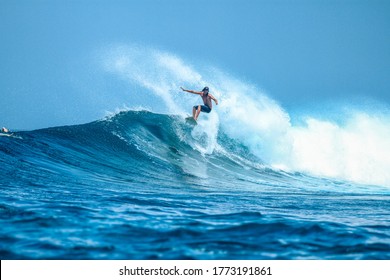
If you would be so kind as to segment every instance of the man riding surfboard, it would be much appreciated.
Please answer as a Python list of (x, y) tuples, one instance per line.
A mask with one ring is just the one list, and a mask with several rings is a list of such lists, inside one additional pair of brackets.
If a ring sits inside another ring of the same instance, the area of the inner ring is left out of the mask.
[(193, 108), (193, 119), (196, 121), (198, 118), (201, 111), (206, 113), (210, 113), (212, 109), (212, 100), (214, 100), (215, 104), (218, 105), (218, 101), (214, 96), (209, 93), (209, 89), (208, 87), (204, 87), (202, 91), (199, 91), (187, 90), (182, 87), (181, 88), (182, 90), (191, 93), (200, 95), (203, 101), (204, 105), (195, 105)]

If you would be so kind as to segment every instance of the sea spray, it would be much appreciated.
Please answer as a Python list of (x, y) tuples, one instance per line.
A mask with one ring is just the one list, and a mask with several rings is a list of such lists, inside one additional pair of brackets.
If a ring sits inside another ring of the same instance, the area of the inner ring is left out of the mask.
[(120, 76), (123, 80), (138, 84), (147, 89), (162, 100), (164, 106), (168, 113), (185, 114), (184, 106), (179, 106), (178, 98), (182, 102), (189, 99), (179, 95), (178, 90), (180, 86), (185, 84), (189, 86), (194, 86), (198, 84), (204, 84), (200, 74), (185, 65), (183, 61), (172, 55), (157, 50), (133, 46), (129, 47), (125, 46), (119, 46), (109, 50), (107, 55), (103, 59), (103, 63), (105, 70)]

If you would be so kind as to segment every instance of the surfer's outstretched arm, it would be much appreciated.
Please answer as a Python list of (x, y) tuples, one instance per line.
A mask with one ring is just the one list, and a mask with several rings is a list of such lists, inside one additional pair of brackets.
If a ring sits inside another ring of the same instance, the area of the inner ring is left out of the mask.
[(202, 95), (203, 93), (204, 92), (200, 92), (191, 90), (184, 89), (183, 87), (180, 87), (182, 90), (190, 93)]

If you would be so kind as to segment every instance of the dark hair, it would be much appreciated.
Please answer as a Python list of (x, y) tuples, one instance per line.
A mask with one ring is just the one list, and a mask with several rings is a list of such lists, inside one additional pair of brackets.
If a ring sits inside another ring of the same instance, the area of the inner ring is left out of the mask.
[(209, 88), (207, 86), (203, 88), (202, 92), (206, 92), (205, 91), (208, 93), (209, 92)]

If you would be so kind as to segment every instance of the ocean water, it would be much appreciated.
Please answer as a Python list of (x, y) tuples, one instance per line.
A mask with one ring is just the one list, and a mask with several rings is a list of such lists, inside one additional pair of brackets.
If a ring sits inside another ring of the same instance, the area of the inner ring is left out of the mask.
[[(229, 119), (217, 120), (217, 114), (202, 115), (197, 127), (188, 126), (180, 114), (159, 114), (143, 110), (130, 110), (117, 113), (103, 119), (85, 124), (16, 132), (12, 137), (0, 137), (0, 259), (390, 259), (390, 189), (387, 184), (387, 173), (381, 171), (389, 168), (386, 157), (377, 164), (371, 163), (370, 168), (353, 153), (345, 161), (328, 159), (301, 139), (312, 139), (315, 143), (320, 129), (322, 145), (330, 158), (337, 153), (331, 149), (335, 143), (323, 137), (330, 134), (342, 148), (342, 139), (353, 137), (357, 131), (365, 131), (365, 121), (369, 130), (375, 122), (377, 131), (382, 125), (366, 116), (360, 118), (358, 130), (354, 125), (338, 126), (311, 120), (307, 126), (291, 128), (283, 126), (263, 127), (257, 122), (236, 123), (229, 127)], [(266, 106), (273, 109), (266, 117), (268, 123), (285, 119), (285, 115), (271, 106)], [(248, 129), (273, 132), (256, 139), (256, 133), (245, 133)], [(364, 154), (366, 159), (381, 155), (386, 156), (386, 151), (376, 151)], [(289, 131), (290, 142), (278, 136), (283, 129)], [(288, 169), (280, 165), (288, 155), (290, 160)], [(375, 143), (388, 143), (378, 136)], [(336, 154), (345, 155), (346, 146)], [(341, 165), (345, 167), (341, 174), (332, 170), (342, 170)], [(223, 117), (223, 106), (218, 115)], [(337, 138), (340, 129), (343, 137)], [(311, 155), (311, 165), (306, 161)], [(249, 111), (257, 109), (248, 107)]]

